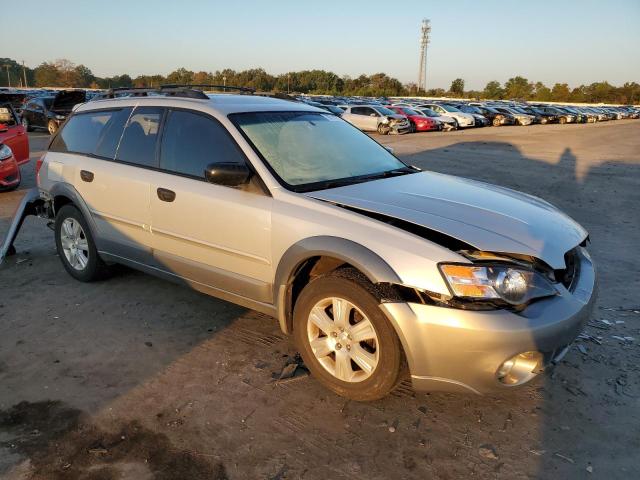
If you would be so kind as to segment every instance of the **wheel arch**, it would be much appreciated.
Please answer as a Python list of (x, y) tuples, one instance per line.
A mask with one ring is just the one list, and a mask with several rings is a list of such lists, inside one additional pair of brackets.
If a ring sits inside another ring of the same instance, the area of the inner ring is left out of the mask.
[(392, 284), (401, 284), (400, 278), (387, 262), (374, 252), (360, 244), (347, 239), (329, 236), (318, 236), (308, 238), (300, 241), (290, 247), (281, 258), (276, 271), (274, 282), (274, 303), (277, 308), (278, 318), (282, 331), (288, 334), (292, 332), (293, 308), (297, 296), (304, 285), (297, 284), (296, 279), (309, 279), (343, 266), (349, 266), (361, 272), (371, 284), (387, 283)]
[(60, 182), (54, 184), (48, 193), (52, 199), (53, 212), (55, 216), (60, 208), (66, 205), (70, 204), (79, 209), (85, 220), (90, 230), (96, 246), (100, 249), (100, 237), (97, 228), (90, 210), (88, 206), (77, 190), (70, 184), (64, 182)]

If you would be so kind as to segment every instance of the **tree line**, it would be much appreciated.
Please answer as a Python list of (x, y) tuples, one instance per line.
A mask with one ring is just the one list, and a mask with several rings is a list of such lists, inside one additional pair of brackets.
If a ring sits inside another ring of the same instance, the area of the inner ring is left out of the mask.
[(238, 71), (226, 69), (213, 72), (199, 71), (195, 72), (181, 67), (167, 75), (141, 75), (133, 78), (126, 74), (107, 77), (97, 77), (84, 65), (77, 65), (67, 59), (45, 62), (32, 69), (22, 65), (12, 59), (0, 57), (0, 86), (22, 86), (26, 80), (28, 86), (45, 87), (89, 88), (150, 87), (166, 84), (211, 84), (250, 87), (263, 92), (287, 92), (336, 95), (383, 96), (397, 96), (408, 95), (437, 97), (442, 96), (482, 99), (507, 99), (568, 102), (640, 104), (640, 83), (628, 82), (621, 86), (615, 86), (605, 81), (571, 88), (567, 83), (557, 83), (550, 87), (540, 82), (533, 82), (521, 76), (515, 76), (502, 84), (497, 81), (489, 81), (483, 90), (465, 90), (465, 81), (461, 77), (453, 80), (448, 90), (437, 88), (420, 91), (414, 83), (404, 84), (397, 79), (382, 73), (353, 77), (337, 75), (333, 72), (322, 70), (306, 70), (273, 75), (260, 68)]

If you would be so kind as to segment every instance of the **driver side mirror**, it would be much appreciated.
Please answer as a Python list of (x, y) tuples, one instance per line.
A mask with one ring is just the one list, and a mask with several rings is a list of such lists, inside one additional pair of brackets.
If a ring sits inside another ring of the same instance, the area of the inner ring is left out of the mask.
[(204, 174), (207, 181), (214, 184), (235, 187), (248, 183), (252, 175), (251, 171), (245, 164), (231, 163), (212, 163), (206, 166)]
[(7, 132), (9, 128), (8, 127), (6, 124), (0, 123), (0, 133), (2, 133)]

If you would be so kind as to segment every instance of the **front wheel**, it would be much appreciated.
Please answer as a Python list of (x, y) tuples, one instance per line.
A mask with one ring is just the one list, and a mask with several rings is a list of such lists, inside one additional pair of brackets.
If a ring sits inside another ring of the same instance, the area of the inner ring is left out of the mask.
[(23, 117), (21, 120), (21, 123), (27, 132), (29, 132), (33, 131), (33, 127), (31, 127), (27, 118)]
[(382, 124), (382, 123), (378, 125), (377, 130), (379, 134), (384, 135), (388, 135), (390, 131), (390, 127), (386, 124)]
[(64, 267), (71, 276), (80, 281), (89, 282), (102, 278), (107, 271), (107, 267), (99, 256), (92, 236), (85, 219), (81, 213), (75, 206), (65, 205), (57, 212), (55, 223), (55, 238), (57, 251)]
[(559, 122), (560, 124), (564, 124), (563, 125), (567, 123), (567, 121), (565, 117), (560, 117)]
[(53, 120), (49, 120), (48, 124), (47, 125), (47, 129), (50, 135), (54, 135), (57, 132), (58, 128), (58, 123)]
[(495, 128), (496, 127), (500, 126), (501, 122), (499, 118), (494, 118), (492, 122), (492, 124)]
[(342, 396), (359, 401), (369, 401), (383, 398), (401, 381), (403, 360), (401, 345), (393, 328), (379, 307), (379, 302), (358, 279), (357, 271), (352, 275), (350, 270), (344, 270), (345, 274), (336, 273), (313, 280), (301, 292), (294, 309), (294, 334), (297, 345), (306, 364), (311, 372), (324, 386)]

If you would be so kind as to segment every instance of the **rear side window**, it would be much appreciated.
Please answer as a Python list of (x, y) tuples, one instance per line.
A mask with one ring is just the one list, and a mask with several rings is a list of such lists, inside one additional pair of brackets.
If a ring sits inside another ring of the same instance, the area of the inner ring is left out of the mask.
[(245, 160), (244, 155), (224, 127), (216, 121), (206, 116), (184, 111), (171, 111), (165, 124), (160, 155), (160, 168), (164, 170), (194, 177), (203, 178), (206, 167), (211, 164), (222, 162), (244, 164)]
[(77, 114), (72, 116), (54, 140), (49, 150), (57, 152), (65, 152), (87, 154), (94, 154), (99, 141), (106, 126), (109, 125), (111, 119), (119, 111), (100, 111)]
[(110, 159), (114, 159), (116, 155), (116, 150), (122, 136), (124, 128), (131, 114), (132, 108), (125, 108), (114, 113), (107, 124), (105, 125), (95, 152), (96, 155)]
[(149, 107), (139, 107), (134, 110), (127, 122), (116, 153), (116, 159), (120, 161), (142, 166), (156, 166), (156, 148), (160, 122), (163, 112), (163, 108)]

